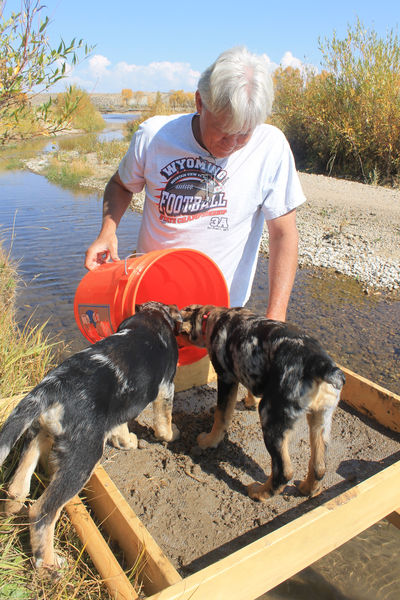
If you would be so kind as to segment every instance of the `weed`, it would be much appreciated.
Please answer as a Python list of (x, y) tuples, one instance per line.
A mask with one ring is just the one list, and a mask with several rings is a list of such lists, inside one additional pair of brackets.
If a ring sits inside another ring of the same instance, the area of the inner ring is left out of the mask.
[(84, 159), (63, 160), (57, 157), (52, 157), (45, 172), (46, 177), (52, 182), (67, 188), (78, 186), (82, 180), (92, 175), (93, 171)]

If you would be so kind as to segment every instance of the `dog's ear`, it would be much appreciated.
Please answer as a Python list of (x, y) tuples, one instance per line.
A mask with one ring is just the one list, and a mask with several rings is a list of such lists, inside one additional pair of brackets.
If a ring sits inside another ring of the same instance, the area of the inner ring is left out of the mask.
[(182, 327), (183, 321), (182, 316), (176, 304), (172, 304), (168, 306), (168, 307), (170, 315), (172, 318), (174, 322), (174, 334), (177, 335), (180, 333)]

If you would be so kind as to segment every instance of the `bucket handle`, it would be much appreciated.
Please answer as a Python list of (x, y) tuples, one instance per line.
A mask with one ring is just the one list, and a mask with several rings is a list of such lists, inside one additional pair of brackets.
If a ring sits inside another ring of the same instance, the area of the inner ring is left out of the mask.
[(137, 253), (136, 251), (125, 257), (124, 262), (124, 271), (125, 275), (129, 275), (128, 274), (127, 262), (129, 258), (133, 258), (135, 257), (142, 256), (146, 253)]

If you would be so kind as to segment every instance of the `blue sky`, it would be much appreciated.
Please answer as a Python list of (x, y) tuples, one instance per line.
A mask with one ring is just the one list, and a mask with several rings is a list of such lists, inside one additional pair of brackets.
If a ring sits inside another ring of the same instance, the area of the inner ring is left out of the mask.
[[(345, 36), (348, 24), (355, 25), (357, 16), (367, 28), (373, 28), (383, 39), (391, 28), (399, 34), (400, 0), (373, 0), (321, 2), (265, 0), (205, 0), (201, 2), (176, 0), (125, 1), (113, 0), (47, 0), (43, 14), (48, 14), (52, 22), (49, 28), (50, 42), (56, 47), (61, 37), (68, 43), (73, 37), (81, 38), (95, 47), (91, 55), (70, 73), (70, 83), (76, 83), (89, 92), (120, 92), (122, 88), (147, 91), (166, 91), (173, 89), (195, 90), (199, 75), (223, 50), (236, 45), (244, 45), (254, 52), (265, 55), (273, 68), (279, 64), (297, 66), (305, 63), (320, 68), (322, 59), (317, 39), (331, 38), (334, 31), (341, 39)], [(20, 10), (21, 0), (6, 0), (5, 13)]]

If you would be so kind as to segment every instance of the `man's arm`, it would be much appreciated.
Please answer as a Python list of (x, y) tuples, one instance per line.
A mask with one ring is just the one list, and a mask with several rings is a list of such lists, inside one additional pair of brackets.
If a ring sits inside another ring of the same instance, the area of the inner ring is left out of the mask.
[(285, 321), (287, 308), (295, 278), (298, 261), (298, 233), (296, 225), (296, 211), (293, 210), (288, 213), (280, 217), (268, 221), (267, 224), (269, 232), (269, 296), (266, 316), (271, 319)]
[(117, 171), (111, 178), (107, 184), (105, 189), (103, 203), (103, 217), (101, 230), (97, 238), (87, 250), (85, 258), (85, 267), (89, 270), (93, 270), (110, 258), (113, 260), (119, 260), (118, 253), (118, 241), (116, 233), (117, 228), (122, 217), (127, 209), (132, 198), (132, 193), (124, 187)]

